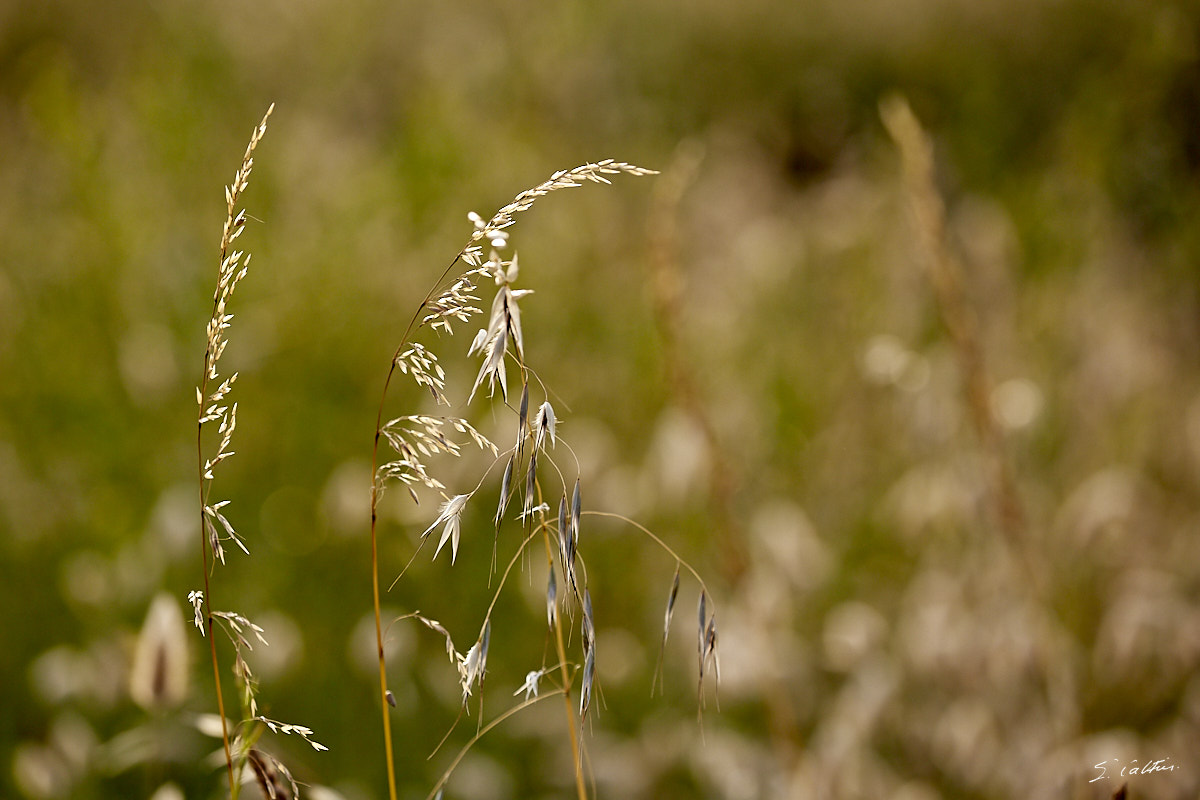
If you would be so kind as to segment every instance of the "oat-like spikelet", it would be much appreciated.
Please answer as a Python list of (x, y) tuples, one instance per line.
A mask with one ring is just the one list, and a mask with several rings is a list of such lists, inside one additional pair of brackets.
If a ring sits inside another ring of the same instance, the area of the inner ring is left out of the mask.
[(460, 677), (460, 682), (462, 687), (464, 704), (471, 695), (473, 685), (481, 687), (486, 668), (487, 657), (490, 641), (491, 624), (489, 619), (484, 625), (479, 638), (474, 645), (470, 648), (465, 656), (458, 656)]
[(442, 535), (434, 555), (435, 559), (445, 544), (450, 540), (452, 551), (452, 565), (456, 559), (461, 529), (461, 517), (467, 502), (472, 494), (459, 494), (445, 501), (441, 507), (437, 519), (422, 533), (422, 539), (428, 537), (431, 532), (440, 525), (445, 524)]
[(415, 456), (414, 450), (427, 457), (442, 452), (456, 457), (461, 454), (461, 444), (453, 440), (447, 433), (446, 428), (465, 435), (480, 449), (490, 451), (494, 457), (499, 454), (498, 447), (465, 420), (457, 417), (443, 417), (424, 415), (409, 415), (389, 420), (380, 432), (397, 453), (406, 457)]
[(583, 609), (581, 626), (582, 630), (582, 639), (585, 650), (590, 649), (594, 643), (595, 637), (595, 631), (591, 597), (587, 588), (585, 587), (583, 593), (582, 609)]
[(592, 603), (589, 591), (585, 586), (583, 593), (582, 634), (582, 642), (585, 655), (585, 665), (581, 683), (579, 712), (581, 726), (586, 717), (590, 704), (595, 666), (595, 629)]
[(537, 670), (528, 672), (523, 683), (512, 695), (516, 696), (524, 692), (526, 701), (538, 697), (540, 679), (545, 673), (544, 669)]
[(398, 354), (394, 360), (395, 366), (403, 374), (410, 375), (416, 384), (427, 388), (438, 404), (450, 406), (450, 401), (444, 396), (445, 382), (445, 374), (434, 353), (419, 343), (413, 343), (409, 348)]
[(586, 650), (584, 670), (581, 681), (579, 707), (580, 721), (581, 727), (589, 712), (595, 669), (595, 649), (593, 645)]
[(667, 639), (672, 618), (675, 602), (677, 598), (680, 582), (680, 566), (677, 564), (672, 583), (672, 586), (669, 594), (664, 617), (663, 635), (662, 637), (664, 645)]
[(433, 490), (441, 491), (447, 488), (441, 481), (429, 474), (425, 466), (418, 458), (403, 458), (382, 464), (377, 470), (376, 477), (377, 497), (382, 494), (389, 481), (394, 480), (406, 486), (414, 502), (418, 502), (419, 498), (413, 487), (418, 483), (422, 484)]
[(523, 359), (524, 347), (523, 332), (518, 301), (533, 292), (527, 289), (513, 289), (512, 285), (520, 272), (515, 254), (511, 261), (505, 262), (493, 251), (488, 267), (491, 271), (499, 288), (491, 306), (488, 326), (478, 332), (467, 354), (481, 353), (484, 359), (468, 399), (468, 403), (472, 400), (484, 379), (488, 380), (490, 394), (494, 394), (495, 384), (499, 384), (503, 398), (507, 400), (506, 366), (505, 359), (511, 345), (518, 360)]
[(572, 497), (571, 508), (570, 528), (577, 546), (579, 541), (580, 533), (581, 501), (580, 481), (577, 477)]
[(575, 567), (577, 552), (573, 529), (568, 521), (566, 496), (560, 499), (558, 516), (559, 544), (559, 551), (561, 566), (567, 586), (577, 597), (579, 593)]
[(194, 614), (194, 624), (200, 632), (202, 636), (206, 635), (206, 630), (204, 622), (205, 617), (203, 611), (205, 600), (205, 596), (203, 591), (193, 590), (188, 593), (188, 602), (192, 606)]
[(524, 442), (527, 437), (528, 411), (529, 403), (529, 386), (527, 381), (523, 385), (521, 400), (518, 409), (518, 419), (517, 452), (519, 457)]
[(397, 480), (407, 487), (415, 502), (418, 498), (413, 488), (418, 483), (436, 491), (442, 491), (446, 488), (441, 481), (431, 475), (424, 461), (425, 457), (441, 453), (457, 456), (461, 455), (461, 444), (450, 437), (447, 428), (467, 436), (476, 446), (497, 456), (499, 451), (495, 445), (464, 419), (456, 417), (440, 417), (424, 415), (410, 415), (390, 420), (380, 428), (380, 435), (401, 458), (381, 465), (377, 470), (377, 489), (381, 493), (390, 480)]
[(551, 404), (547, 401), (540, 406), (534, 423), (535, 437), (535, 448), (544, 450), (547, 438), (553, 448), (555, 442), (556, 417)]
[(705, 631), (702, 653), (702, 664), (711, 664), (713, 673), (718, 686), (720, 681), (720, 668), (717, 648), (716, 611), (710, 616)]
[[(662, 636), (660, 646), (660, 650), (656, 664), (654, 676), (652, 680), (651, 693), (653, 694), (655, 682), (662, 679), (662, 670), (666, 644), (668, 639), (670, 626), (680, 585), (680, 564), (677, 562), (665, 610)], [(665, 691), (665, 685), (660, 684), (660, 689)]]
[(710, 665), (712, 673), (719, 686), (719, 661), (717, 653), (717, 632), (715, 620), (716, 616), (715, 609), (711, 615), (706, 615), (706, 607), (707, 591), (701, 590), (698, 606), (698, 675), (697, 694), (698, 702), (702, 700), (704, 679)]
[(450, 321), (467, 322), (473, 315), (481, 313), (481, 309), (473, 304), (481, 302), (479, 297), (471, 293), (477, 289), (472, 278), (483, 270), (472, 270), (458, 278), (448, 289), (427, 304), (429, 311), (422, 319), (422, 325), (428, 325), (434, 330), (442, 330), (449, 334), (453, 333)]
[(522, 516), (527, 522), (530, 517), (534, 508), (534, 502), (536, 495), (536, 490), (537, 450), (531, 453), (527, 471), (525, 493), (524, 507)]
[(494, 518), (495, 526), (499, 527), (508, 503), (510, 489), (515, 456), (510, 456), (508, 460), (504, 471), (500, 489), (498, 507)]
[(553, 628), (555, 623), (557, 612), (557, 586), (555, 572), (551, 564), (548, 574), (548, 581), (546, 597), (547, 619), (548, 627)]
[[(220, 511), (231, 502), (226, 500), (210, 505), (204, 505), (203, 509), (205, 516), (205, 529), (209, 538), (210, 547), (218, 560), (225, 565), (225, 552), (221, 541), (232, 541), (248, 556), (249, 551), (243, 540), (237, 533), (225, 515)], [(215, 525), (214, 520), (221, 525), (225, 532), (224, 537), (220, 534)]]
[(295, 735), (305, 740), (314, 750), (321, 751), (329, 750), (326, 746), (312, 739), (314, 732), (306, 726), (279, 722), (259, 715), (257, 720), (267, 726), (272, 732), (285, 735)]

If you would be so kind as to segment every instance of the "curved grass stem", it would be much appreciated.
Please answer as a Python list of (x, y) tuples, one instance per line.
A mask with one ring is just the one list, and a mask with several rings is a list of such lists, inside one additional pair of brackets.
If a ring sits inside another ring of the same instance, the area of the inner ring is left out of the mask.
[(432, 288), (414, 312), (392, 357), (380, 398), (373, 441), (370, 529), (373, 608), (376, 636), (380, 692), (380, 703), (384, 735), (385, 757), (388, 782), (389, 800), (397, 800), (394, 758), (390, 723), (386, 665), (382, 627), (380, 595), (377, 522), (379, 494), (379, 481), (376, 473), (379, 467), (379, 446), (383, 425), (383, 412), (392, 378), (396, 370), (396, 361), (418, 326), (421, 315), (446, 277), (461, 258), (461, 253), (446, 267)]
[(443, 788), (454, 770), (474, 745), (487, 733), (513, 715), (545, 699), (558, 694), (565, 694), (563, 689), (554, 689), (538, 696), (530, 698), (507, 710), (501, 714), (495, 719), (480, 728), (477, 732), (460, 750), (428, 795), (426, 800), (433, 800)]

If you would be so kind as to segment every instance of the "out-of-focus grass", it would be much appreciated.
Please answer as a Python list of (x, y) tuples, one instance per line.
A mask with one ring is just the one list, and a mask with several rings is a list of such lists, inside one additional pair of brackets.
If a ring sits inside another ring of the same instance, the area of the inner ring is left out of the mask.
[[(194, 797), (213, 793), (216, 779), (195, 761), (206, 748), (177, 717), (157, 721), (180, 764), (150, 758), (115, 775), (123, 732), (148, 723), (123, 688), (133, 637), (155, 592), (195, 589), (192, 411), (226, 183), (251, 127), (271, 100), (278, 104), (248, 198), (255, 267), (240, 291), (230, 367), (241, 370), (238, 454), (222, 474), (254, 556), (223, 573), (220, 603), (268, 620), (283, 655), (261, 668), (272, 714), (312, 725), (331, 753), (293, 752), (298, 777), (377, 797), (383, 777), (371, 676), (354, 647), (370, 605), (364, 519), (372, 416), (385, 363), (412, 308), (464, 238), (468, 209), (486, 214), (555, 169), (610, 155), (667, 170), (681, 140), (701, 144), (705, 155), (678, 208), (682, 352), (737, 488), (728, 509), (742, 536), (749, 572), (722, 590), (723, 708), (695, 728), (692, 642), (673, 634), (665, 699), (645, 708), (670, 565), (633, 538), (596, 524), (589, 555), (601, 639), (603, 700), (591, 740), (602, 796), (1102, 797), (1093, 763), (1170, 758), (1180, 769), (1135, 779), (1134, 797), (1194, 795), (1200, 620), (1196, 603), (1200, 380), (1196, 367), (1200, 189), (1200, 17), (1189, 3), (860, 2), (572, 4), (554, 8), (399, 4), (9, 4), (0, 10), (0, 578), (1, 630), (0, 794), (45, 791), (71, 797), (128, 796), (175, 779)], [(651, 185), (559, 195), (522, 219), (514, 240), (537, 292), (526, 305), (526, 329), (544, 331), (531, 358), (571, 411), (562, 425), (585, 460), (592, 504), (637, 515), (714, 576), (721, 574), (701, 438), (669, 387), (649, 281)], [(878, 101), (900, 90), (933, 136), (953, 244), (964, 260), (1035, 550), (1053, 580), (1040, 606), (1008, 575), (987, 515), (956, 364), (921, 272), (894, 149), (878, 121)], [(396, 723), (405, 793), (418, 797), (441, 770), (422, 759), (455, 717), (440, 642), (398, 630)], [(449, 796), (496, 798), (551, 791), (571, 778), (557, 741), (534, 713), (485, 741)], [(472, 581), (448, 611), (433, 609), (456, 574), (443, 563), (414, 572), (387, 602), (469, 627), (488, 598)], [(488, 682), (515, 689), (540, 643), (539, 608), (511, 595), (514, 620)], [(385, 556), (400, 564), (422, 519), (391, 533)], [(212, 709), (197, 650), (190, 713)], [(487, 525), (454, 569), (485, 568)], [(1050, 659), (1067, 682), (1046, 685), (1038, 660)]]

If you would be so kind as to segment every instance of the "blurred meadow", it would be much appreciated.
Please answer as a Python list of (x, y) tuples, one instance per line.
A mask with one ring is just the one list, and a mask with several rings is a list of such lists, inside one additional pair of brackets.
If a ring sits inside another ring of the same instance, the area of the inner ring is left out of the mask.
[[(526, 358), (547, 387), (581, 471), (585, 509), (622, 513), (649, 527), (705, 577), (720, 623), (720, 685), (697, 720), (696, 585), (684, 580), (663, 666), (665, 691), (650, 695), (675, 560), (630, 527), (588, 516), (582, 542), (597, 627), (596, 697), (584, 731), (590, 792), (600, 798), (1110, 798), (1126, 780), (1130, 798), (1197, 798), (1200, 783), (1200, 5), (1182, 0), (856, 0), (538, 3), (0, 2), (0, 665), (0, 798), (222, 797), (221, 742), (197, 730), (198, 715), (216, 713), (212, 675), (186, 596), (200, 585), (195, 413), (228, 184), (257, 121), (276, 103), (243, 203), (251, 218), (239, 243), (255, 255), (234, 302), (226, 369), (239, 371), (237, 441), (218, 486), (250, 551), (213, 573), (212, 601), (260, 623), (271, 645), (251, 653), (265, 714), (311, 727), (327, 753), (287, 736), (263, 738), (314, 798), (386, 798), (371, 599), (369, 531), (372, 432), (385, 374), (411, 314), (472, 231), (468, 211), (488, 215), (556, 171), (610, 157), (662, 171), (547, 196), (509, 229), (521, 262)], [(441, 637), (410, 621), (387, 629), (399, 797), (425, 798), (482, 719), (476, 702), (434, 757), (426, 759), (459, 715), (460, 692)], [(570, 797), (575, 787), (559, 704), (544, 702), (506, 720), (472, 747), (445, 787), (446, 800)], [(456, 564), (424, 551), (383, 602), (389, 618), (420, 609), (467, 643), (488, 605), (493, 528), (487, 508), (466, 515)], [(497, 605), (482, 721), (505, 710), (546, 649), (545, 575), (524, 561)], [(392, 489), (381, 508), (381, 578), (387, 587), (438, 510)], [(187, 661), (148, 696), (134, 669), (146, 621), (186, 635)], [(932, 143), (934, 195), (923, 195), (888, 128), (917, 119)], [(470, 388), (472, 326), (437, 340), (458, 394)], [(429, 393), (403, 383), (388, 403), (398, 415), (430, 412)], [(512, 422), (476, 399), (470, 417), (488, 433)], [(949, 261), (962, 283), (947, 295), (936, 282)], [(945, 204), (944, 236), (918, 213)], [(519, 540), (506, 528), (498, 545), (503, 566)]]

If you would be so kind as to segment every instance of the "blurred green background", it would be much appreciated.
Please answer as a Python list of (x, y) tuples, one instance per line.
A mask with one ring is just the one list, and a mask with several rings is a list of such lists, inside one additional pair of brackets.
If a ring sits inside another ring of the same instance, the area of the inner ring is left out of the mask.
[[(1110, 798), (1122, 768), (1161, 759), (1174, 770), (1129, 777), (1132, 798), (1195, 798), (1200, 781), (1200, 6), (1165, 0), (863, 0), (521, 3), (11, 2), (0, 4), (0, 653), (0, 796), (98, 798), (220, 794), (214, 741), (194, 731), (193, 716), (215, 710), (202, 639), (189, 627), (190, 687), (177, 707), (149, 714), (130, 699), (130, 663), (152, 598), (166, 591), (190, 627), (185, 593), (199, 586), (193, 390), (200, 373), (228, 184), (254, 124), (276, 103), (246, 196), (251, 271), (235, 297), (226, 370), (238, 369), (239, 430), (215, 489), (252, 551), (214, 574), (213, 601), (259, 621), (273, 645), (252, 655), (271, 716), (312, 726), (328, 754), (283, 737), (265, 742), (300, 778), (354, 800), (385, 796), (370, 619), (367, 495), (374, 416), (389, 357), (414, 307), (469, 234), (468, 210), (486, 215), (554, 171), (609, 156), (665, 171), (545, 197), (512, 231), (521, 259), (528, 361), (552, 390), (564, 438), (581, 458), (586, 507), (625, 513), (652, 527), (705, 575), (715, 595), (722, 647), (720, 700), (696, 723), (694, 585), (685, 580), (665, 663), (666, 694), (647, 701), (674, 562), (631, 530), (587, 519), (582, 543), (599, 631), (599, 701), (586, 738), (600, 798)], [(951, 246), (963, 262), (993, 388), (992, 404), (1028, 521), (1029, 555), (1048, 581), (1032, 589), (1010, 559), (990, 514), (981, 451), (963, 400), (960, 369), (928, 285), (895, 149), (879, 119), (880, 100), (903, 93), (933, 139)], [(439, 637), (403, 624), (393, 628), (392, 687), (402, 797), (423, 798), (479, 720), (476, 708), (434, 759), (425, 758), (456, 718), (459, 691)], [(476, 746), (450, 781), (446, 797), (480, 800), (571, 795), (570, 753), (554, 701), (508, 721)], [(442, 619), (465, 651), (487, 605), (491, 531), (487, 508), (467, 520), (457, 565), (421, 557), (385, 604)], [(485, 713), (503, 709), (545, 648), (541, 579), (524, 572), (504, 596), (493, 632)], [(382, 573), (395, 575), (435, 511), (392, 492), (385, 513)], [(429, 410), (428, 397), (401, 384), (394, 413)], [(460, 394), (475, 368), (460, 358), (447, 366)], [(475, 404), (481, 426), (512, 421)], [(466, 349), (473, 328), (438, 346)], [(453, 473), (479, 475), (478, 458)]]

